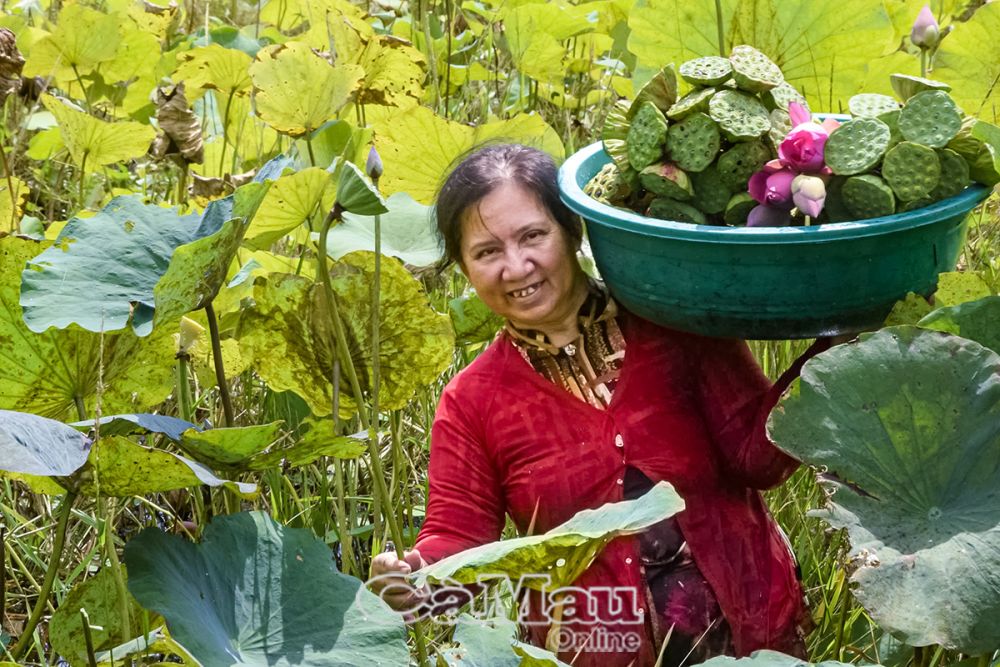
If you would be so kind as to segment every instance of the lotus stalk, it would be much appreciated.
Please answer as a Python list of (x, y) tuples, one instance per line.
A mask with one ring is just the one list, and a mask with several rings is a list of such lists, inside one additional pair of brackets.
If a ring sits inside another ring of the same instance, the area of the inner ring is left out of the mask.
[(213, 362), (224, 412), (226, 426), (231, 427), (235, 425), (234, 412), (225, 372), (221, 346), (221, 340), (216, 316), (211, 300), (204, 307), (208, 321), (213, 357)]

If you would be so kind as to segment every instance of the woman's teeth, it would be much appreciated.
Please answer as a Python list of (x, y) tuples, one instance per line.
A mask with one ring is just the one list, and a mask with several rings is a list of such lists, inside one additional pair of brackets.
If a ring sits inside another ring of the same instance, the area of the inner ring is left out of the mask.
[(511, 292), (511, 295), (516, 298), (523, 298), (529, 296), (535, 292), (539, 288), (540, 283), (536, 283), (525, 288)]

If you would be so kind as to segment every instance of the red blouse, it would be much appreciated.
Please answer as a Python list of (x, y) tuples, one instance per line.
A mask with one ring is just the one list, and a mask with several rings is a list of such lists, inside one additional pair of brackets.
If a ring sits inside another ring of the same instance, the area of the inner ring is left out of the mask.
[[(447, 385), (433, 424), (427, 514), (415, 547), (428, 562), (498, 539), (508, 513), (521, 533), (547, 531), (583, 509), (622, 500), (625, 468), (635, 466), (653, 481), (669, 480), (685, 500), (686, 509), (676, 516), (699, 569), (711, 585), (732, 631), (735, 650), (740, 656), (762, 648), (802, 653), (797, 626), (805, 611), (790, 552), (758, 491), (783, 482), (799, 464), (769, 443), (763, 427), (770, 410), (810, 354), (803, 355), (772, 388), (742, 341), (708, 338), (666, 329), (624, 312), (622, 319), (628, 351), (608, 410), (592, 407), (541, 376), (525, 361), (505, 333)], [(603, 592), (563, 610), (558, 637), (561, 658), (578, 666), (654, 665), (657, 654), (645, 619), (648, 614), (636, 538), (630, 536), (612, 541), (573, 586)], [(528, 626), (531, 642), (544, 645), (548, 632), (545, 599), (532, 590)]]

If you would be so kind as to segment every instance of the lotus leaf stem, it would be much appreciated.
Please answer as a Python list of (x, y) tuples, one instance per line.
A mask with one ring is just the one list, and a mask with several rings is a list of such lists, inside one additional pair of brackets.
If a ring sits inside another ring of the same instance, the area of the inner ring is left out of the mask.
[(724, 58), (727, 56), (725, 46), (723, 9), (722, 8), (721, 0), (715, 0), (717, 34), (719, 51), (720, 56)]
[(225, 372), (221, 346), (221, 342), (217, 319), (211, 300), (204, 306), (208, 322), (213, 354), (213, 361), (223, 407), (226, 425), (228, 427), (234, 426), (234, 412)]
[(12, 235), (18, 232), (17, 224), (18, 220), (17, 198), (13, 184), (12, 175), (5, 149), (0, 145), (0, 159), (3, 167), (9, 195), (11, 199), (11, 207), (12, 211), (11, 226), (10, 232)]
[(35, 630), (42, 616), (55, 579), (58, 571), (65, 542), (68, 522), (77, 493), (71, 490), (64, 496), (54, 537), (52, 553), (39, 594), (30, 616), (18, 640), (10, 652), (16, 661), (22, 657), (28, 646)]
[(89, 667), (97, 667), (93, 641), (89, 616), (85, 608), (80, 608), (81, 621), (87, 654)]
[(177, 364), (176, 367), (177, 398), (180, 414), (182, 419), (188, 422), (192, 422), (192, 407), (188, 372), (189, 368), (189, 355), (185, 352), (179, 352), (176, 357)]

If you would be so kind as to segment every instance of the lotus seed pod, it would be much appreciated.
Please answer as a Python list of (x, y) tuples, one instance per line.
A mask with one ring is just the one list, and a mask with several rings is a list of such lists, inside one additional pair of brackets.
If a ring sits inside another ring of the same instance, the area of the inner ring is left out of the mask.
[(736, 142), (747, 141), (758, 138), (767, 133), (772, 128), (768, 112), (757, 98), (742, 92), (729, 90), (723, 90), (714, 95), (709, 102), (709, 114), (713, 120), (717, 122), (723, 134), (729, 141)]
[(704, 88), (694, 89), (679, 100), (666, 112), (667, 117), (672, 120), (679, 120), (692, 113), (699, 112), (707, 112), (709, 107), (709, 101), (718, 90), (712, 87)]
[(872, 174), (865, 174), (848, 178), (844, 184), (841, 193), (844, 204), (850, 213), (853, 219), (866, 219), (890, 215), (895, 212), (895, 199), (892, 189), (880, 178)]
[(699, 172), (709, 166), (718, 157), (721, 141), (718, 125), (706, 114), (697, 112), (670, 126), (667, 134), (666, 147), (670, 159), (686, 172)]
[(771, 124), (771, 128), (768, 132), (768, 138), (776, 153), (778, 147), (786, 136), (793, 128), (791, 119), (787, 111), (776, 108), (769, 111), (769, 116)]
[(771, 157), (771, 151), (761, 142), (757, 141), (737, 144), (720, 155), (716, 166), (720, 177), (732, 192), (746, 191), (749, 178), (764, 165)]
[(785, 81), (780, 68), (761, 52), (748, 45), (738, 45), (733, 48), (729, 58), (733, 68), (733, 79), (740, 89), (755, 93), (775, 88)]
[(629, 112), (631, 105), (627, 100), (620, 100), (612, 108), (606, 117), (601, 136), (604, 149), (621, 170), (629, 167), (627, 144), (626, 142), (630, 125)]
[(672, 64), (663, 68), (645, 84), (641, 87), (632, 104), (630, 111), (633, 115), (644, 102), (653, 102), (655, 106), (663, 112), (669, 109), (677, 100), (678, 89), (676, 75)]
[(800, 92), (787, 82), (783, 83), (761, 94), (761, 97), (766, 108), (770, 110), (780, 109), (787, 112), (791, 102), (796, 102), (801, 105), (808, 111), (809, 107), (805, 98)]
[(939, 159), (934, 150), (920, 144), (904, 141), (889, 150), (885, 156), (882, 167), (882, 176), (900, 200), (909, 201), (928, 196), (938, 182), (941, 171)]
[(703, 213), (691, 205), (664, 197), (660, 197), (652, 201), (646, 213), (650, 217), (670, 221), (683, 222), (702, 225), (707, 224), (707, 219)]
[(897, 109), (880, 115), (878, 119), (885, 123), (890, 129), (890, 134), (889, 149), (904, 140), (898, 124), (901, 111)]
[(693, 205), (706, 214), (716, 214), (724, 212), (733, 193), (719, 175), (717, 168), (713, 165), (700, 172), (690, 174), (694, 191)]
[(906, 212), (922, 208), (934, 203), (934, 199), (929, 197), (905, 202), (900, 202), (898, 208), (899, 212)]
[(724, 83), (732, 76), (733, 69), (731, 63), (728, 59), (716, 56), (708, 56), (687, 61), (681, 65), (679, 69), (681, 77), (692, 84), (702, 86), (712, 86)]
[(911, 97), (901, 111), (899, 119), (899, 127), (903, 137), (907, 140), (935, 148), (945, 147), (958, 133), (962, 124), (962, 113), (948, 94), (942, 91), (925, 91)]
[(864, 93), (855, 95), (849, 99), (848, 105), (850, 112), (854, 117), (863, 118), (876, 118), (890, 112), (895, 111), (900, 109), (900, 105), (896, 100), (891, 97), (884, 95), (872, 93)]
[(939, 200), (954, 196), (962, 192), (970, 181), (970, 171), (967, 162), (957, 153), (949, 149), (938, 149), (937, 154), (939, 159), (941, 170), (939, 181), (929, 195), (932, 200)]
[(749, 214), (758, 204), (747, 192), (734, 194), (729, 200), (724, 211), (724, 220), (727, 225), (738, 226), (745, 225)]
[(853, 220), (854, 216), (848, 209), (843, 198), (843, 187), (847, 179), (846, 177), (833, 176), (826, 185), (827, 194), (823, 213), (829, 222), (840, 222)]
[(640, 105), (633, 118), (630, 125), (626, 142), (627, 146), (629, 163), (635, 169), (640, 171), (656, 161), (661, 157), (667, 131), (667, 122), (663, 115), (653, 103), (648, 101)]
[(677, 200), (689, 200), (693, 194), (693, 189), (688, 175), (675, 164), (668, 162), (658, 162), (643, 169), (639, 176), (642, 187), (655, 194)]
[(951, 86), (947, 84), (929, 79), (901, 74), (892, 74), (890, 77), (890, 83), (897, 96), (905, 102), (918, 93), (933, 90), (939, 90), (945, 92), (951, 92)]
[(831, 133), (825, 145), (824, 154), (826, 164), (835, 173), (841, 175), (850, 175), (864, 173), (875, 167), (883, 157), (889, 145), (891, 134), (889, 127), (883, 122), (877, 119), (855, 119), (843, 123)]
[[(982, 122), (973, 117), (969, 116), (964, 118), (962, 127), (958, 135), (948, 144), (948, 148), (961, 155), (968, 165), (970, 170), (970, 177), (977, 182), (990, 186), (1000, 183), (1000, 159), (995, 148), (978, 137), (973, 135), (973, 129)], [(985, 123), (987, 129), (995, 127), (990, 124)], [(981, 136), (988, 136), (987, 132), (983, 134), (980, 127)], [(992, 133), (1000, 132), (994, 129)]]
[(597, 200), (610, 205), (618, 205), (628, 197), (632, 190), (615, 163), (611, 162), (605, 165), (587, 184), (583, 189), (585, 193)]

